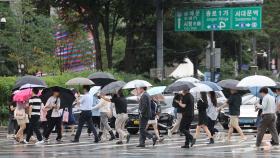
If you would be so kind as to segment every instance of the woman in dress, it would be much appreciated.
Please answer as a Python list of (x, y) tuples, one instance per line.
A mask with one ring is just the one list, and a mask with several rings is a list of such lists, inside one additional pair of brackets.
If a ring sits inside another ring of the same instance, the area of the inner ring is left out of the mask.
[(196, 140), (200, 134), (200, 129), (203, 128), (207, 135), (210, 141), (209, 144), (214, 144), (214, 140), (207, 126), (207, 115), (206, 111), (208, 107), (207, 94), (206, 92), (202, 92), (200, 93), (201, 97), (198, 101), (197, 103), (198, 115), (198, 124), (197, 126), (195, 135), (193, 140), (192, 141), (191, 146), (193, 146), (196, 142)]
[(26, 103), (23, 103), (19, 102), (18, 101), (17, 106), (14, 112), (14, 117), (17, 121), (17, 123), (19, 127), (19, 129), (15, 136), (16, 141), (21, 142), (19, 143), (24, 143), (24, 131), (26, 128), (26, 124), (29, 123), (28, 115), (26, 113)]
[(212, 136), (214, 136), (218, 130), (213, 126), (215, 126), (218, 115), (219, 114), (217, 110), (217, 104), (216, 93), (213, 91), (212, 91), (208, 93), (208, 106), (207, 111), (208, 121), (207, 126)]
[(149, 121), (148, 120), (147, 130), (148, 128), (151, 124), (153, 128), (158, 141), (161, 142), (165, 139), (164, 138), (160, 138), (160, 136), (158, 128), (158, 123), (159, 115), (161, 111), (160, 106), (160, 102), (157, 96), (152, 96), (151, 105), (151, 109), (152, 115)]

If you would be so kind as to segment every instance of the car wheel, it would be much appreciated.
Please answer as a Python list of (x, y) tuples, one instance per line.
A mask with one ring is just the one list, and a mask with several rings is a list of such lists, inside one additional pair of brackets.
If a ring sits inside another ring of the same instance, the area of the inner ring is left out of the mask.
[(138, 133), (139, 129), (135, 128), (128, 128), (127, 130), (130, 134), (134, 135)]

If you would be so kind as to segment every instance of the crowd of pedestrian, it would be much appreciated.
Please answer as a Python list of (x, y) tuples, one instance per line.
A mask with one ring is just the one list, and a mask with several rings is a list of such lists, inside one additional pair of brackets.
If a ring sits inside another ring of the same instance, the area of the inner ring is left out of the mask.
[[(49, 142), (51, 133), (56, 132), (56, 140), (59, 144), (63, 141), (64, 125), (66, 124), (71, 127), (71, 135), (74, 136), (72, 143), (79, 143), (82, 130), (85, 124), (87, 124), (89, 137), (93, 134), (94, 144), (102, 141), (102, 137), (107, 131), (110, 135), (109, 142), (117, 139), (116, 144), (130, 143), (130, 135), (125, 128), (128, 119), (127, 106), (127, 101), (122, 89), (113, 94), (103, 94), (96, 91), (94, 94), (90, 93), (91, 86), (84, 85), (83, 88), (83, 94), (73, 90), (76, 99), (71, 107), (61, 108), (62, 104), (60, 91), (57, 87), (52, 90), (52, 96), (49, 96), (45, 105), (39, 95), (40, 93), (40, 88), (32, 88), (32, 97), (26, 102), (13, 102), (9, 105), (10, 113), (8, 132), (10, 134), (15, 133), (14, 138), (17, 142), (26, 144), (37, 139), (36, 144), (41, 144)], [(219, 132), (215, 127), (219, 112), (225, 107), (229, 106), (229, 128), (226, 142), (230, 142), (233, 131), (235, 130), (241, 135), (240, 142), (248, 140), (239, 125), (240, 107), (242, 103), (242, 99), (237, 90), (231, 89), (230, 96), (223, 105), (219, 106), (218, 105), (215, 91), (205, 92), (200, 92), (197, 99), (190, 93), (190, 89), (185, 89), (174, 94), (173, 106), (177, 114), (177, 119), (173, 126), (168, 131), (168, 135), (171, 139), (174, 133), (182, 133), (185, 137), (185, 143), (181, 148), (189, 148), (196, 144), (196, 140), (200, 135), (201, 128), (203, 129), (209, 140), (208, 144), (214, 144)], [(134, 88), (139, 102), (139, 145), (136, 147), (145, 147), (145, 142), (147, 138), (151, 140), (153, 145), (164, 140), (159, 134), (158, 123), (160, 112), (160, 104), (161, 100), (156, 96), (150, 96), (147, 92), (147, 87), (141, 86)], [(280, 127), (279, 118), (280, 100), (279, 98), (280, 90), (276, 91), (278, 95), (276, 98), (268, 93), (268, 88), (264, 87), (259, 90), (261, 98), (261, 102), (255, 105), (257, 111), (259, 109), (259, 118), (256, 146), (260, 146), (264, 135), (268, 130), (272, 136), (271, 145), (279, 145), (279, 141), (278, 136)], [(193, 136), (190, 130), (194, 117), (195, 104), (198, 110), (198, 122)], [(111, 127), (108, 120), (113, 117), (116, 117), (115, 126), (115, 132)], [(74, 117), (73, 108), (79, 109), (80, 114), (78, 119)], [(152, 126), (154, 130), (154, 135), (148, 130), (148, 126)], [(74, 125), (77, 120), (78, 124), (76, 132), (74, 132)], [(32, 136), (36, 134), (36, 139)]]

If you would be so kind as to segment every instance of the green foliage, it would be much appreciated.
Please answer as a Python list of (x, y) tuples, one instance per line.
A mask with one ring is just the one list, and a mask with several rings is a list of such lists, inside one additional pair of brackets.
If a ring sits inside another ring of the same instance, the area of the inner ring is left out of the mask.
[(6, 53), (8, 54), (5, 59), (13, 63), (13, 65), (17, 65), (20, 63), (25, 65), (25, 72), (31, 73), (35, 71), (34, 69), (41, 69), (43, 72), (47, 69), (53, 69), (55, 65), (53, 61), (55, 61), (52, 55), (53, 51), (55, 47), (55, 42), (53, 36), (53, 22), (50, 17), (48, 17), (36, 13), (33, 5), (31, 0), (26, 0), (16, 4), (14, 10), (12, 11), (7, 8), (0, 6), (1, 10), (8, 22), (5, 25), (5, 29), (1, 31), (0, 42), (2, 47), (6, 48)]

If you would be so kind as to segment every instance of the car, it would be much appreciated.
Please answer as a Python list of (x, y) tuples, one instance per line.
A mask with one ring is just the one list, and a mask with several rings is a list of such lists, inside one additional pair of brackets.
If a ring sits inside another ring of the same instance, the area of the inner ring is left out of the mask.
[[(172, 107), (172, 103), (174, 96), (170, 95), (166, 95), (165, 98), (164, 102), (161, 103), (161, 114), (160, 114), (158, 122), (159, 126), (159, 130), (164, 130), (166, 133), (170, 126), (171, 127), (174, 122), (174, 107)], [(126, 126), (127, 130), (130, 134), (137, 134), (139, 130), (139, 117), (138, 108), (139, 104), (136, 96), (129, 96), (131, 97), (127, 97), (128, 105), (128, 114), (129, 118)]]
[[(244, 129), (254, 129), (257, 127), (255, 126), (258, 112), (255, 110), (255, 106), (254, 105), (259, 102), (259, 98), (249, 93), (242, 96), (242, 105), (240, 106), (240, 110), (239, 123), (240, 127)], [(224, 129), (228, 129), (229, 119), (229, 111), (228, 107), (221, 110), (221, 111), (219, 115), (219, 121), (223, 127)]]

